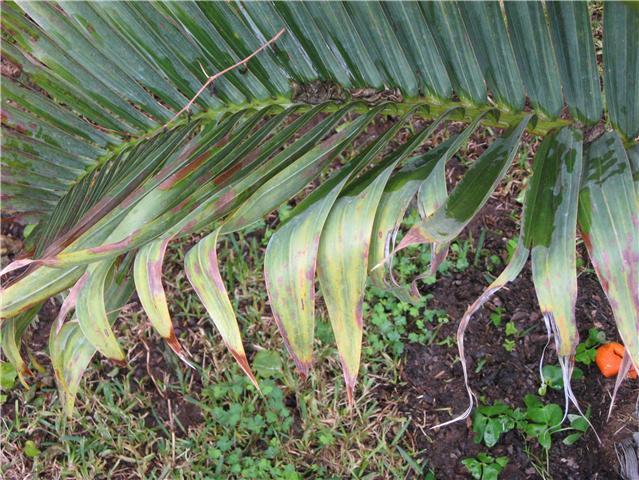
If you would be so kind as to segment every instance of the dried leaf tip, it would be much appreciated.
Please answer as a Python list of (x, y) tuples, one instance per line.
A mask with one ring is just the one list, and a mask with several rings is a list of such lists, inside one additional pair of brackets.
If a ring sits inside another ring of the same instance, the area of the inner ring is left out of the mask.
[(230, 347), (229, 349), (242, 370), (249, 378), (257, 390), (261, 393), (261, 390), (257, 381), (249, 366), (248, 361), (244, 352), (238, 352)]

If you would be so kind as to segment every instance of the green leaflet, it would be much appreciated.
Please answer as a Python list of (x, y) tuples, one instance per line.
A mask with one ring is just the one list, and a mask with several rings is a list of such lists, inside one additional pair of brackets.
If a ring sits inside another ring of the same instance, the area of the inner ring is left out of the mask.
[(399, 87), (408, 96), (413, 97), (418, 94), (418, 87), (416, 75), (406, 57), (392, 25), (388, 20), (380, 2), (345, 2), (345, 6), (357, 31), (364, 42), (369, 46), (368, 50), (378, 68), (386, 73), (388, 85)]
[(639, 367), (639, 192), (633, 183), (632, 170), (620, 139), (615, 133), (610, 132), (603, 135), (588, 146), (585, 156), (581, 188), (579, 195), (579, 207), (578, 218), (581, 234), (597, 274), (612, 308), (619, 332), (626, 349), (634, 365)]
[(181, 346), (175, 335), (167, 304), (164, 290), (162, 284), (162, 264), (170, 238), (152, 241), (141, 248), (136, 255), (133, 269), (135, 284), (139, 299), (151, 323), (155, 329), (165, 340), (171, 349), (186, 363), (190, 365), (186, 357), (186, 352)]
[(628, 139), (632, 139), (639, 135), (639, 9), (622, 2), (604, 2), (604, 40), (603, 44), (604, 84), (606, 99), (611, 123), (617, 129)]
[(403, 49), (410, 63), (418, 68), (418, 81), (421, 77), (425, 97), (431, 97), (435, 103), (440, 102), (450, 96), (452, 89), (451, 83), (440, 55), (437, 49), (433, 47), (435, 40), (417, 2), (381, 2), (382, 6), (386, 12)]
[(315, 64), (321, 65), (322, 75), (327, 78), (334, 78), (338, 83), (346, 88), (353, 88), (351, 81), (351, 76), (347, 66), (337, 57), (324, 38), (323, 33), (314, 22), (313, 18), (308, 11), (305, 5), (299, 5), (297, 9), (292, 3), (282, 2), (277, 2), (274, 5), (279, 14), (286, 23), (288, 28), (295, 33), (296, 37), (300, 40), (301, 46)]
[[(49, 353), (58, 388), (60, 401), (67, 416), (71, 417), (76, 396), (79, 389), (81, 379), (83, 374), (97, 350), (85, 337), (77, 321), (73, 320), (64, 324), (59, 329), (56, 321), (52, 326), (49, 338)], [(107, 296), (108, 320), (111, 324), (117, 317), (118, 311), (130, 298), (134, 288), (132, 278), (126, 278), (130, 263), (125, 260), (107, 288)]]
[(559, 356), (573, 355), (578, 342), (578, 335), (574, 309), (577, 296), (577, 290), (575, 241), (579, 184), (582, 167), (582, 135), (579, 130), (567, 127), (547, 135), (537, 151), (533, 165), (534, 174), (530, 186), (531, 195), (526, 199), (524, 242), (531, 250), (532, 275), (541, 311), (553, 326)]
[(124, 363), (126, 358), (111, 328), (107, 314), (104, 297), (106, 280), (112, 270), (114, 259), (109, 259), (90, 265), (87, 269), (87, 276), (86, 281), (79, 291), (76, 306), (76, 313), (81, 330), (86, 339), (99, 351), (108, 358), (119, 363)]
[(471, 167), (456, 187), (446, 202), (429, 217), (411, 228), (400, 243), (395, 252), (414, 244), (437, 242), (442, 243), (450, 241), (458, 235), (485, 203), (507, 171), (517, 151), (521, 136), (531, 116), (527, 115), (517, 126), (512, 128), (501, 137), (495, 140), (491, 145)]
[[(384, 289), (394, 294), (404, 301), (412, 302), (417, 293), (399, 285), (392, 285), (386, 280), (383, 262), (390, 252), (390, 246), (398, 229), (405, 212), (411, 201), (424, 183), (429, 181), (435, 170), (443, 159), (443, 154), (454, 139), (450, 139), (425, 153), (413, 158), (407, 165), (391, 176), (379, 203), (372, 232), (369, 259), (369, 272), (371, 281), (376, 287)], [(392, 263), (389, 268), (392, 274)]]
[[(502, 272), (467, 309), (460, 322), (457, 333), (457, 344), (470, 404), (468, 409), (459, 416), (438, 426), (443, 426), (466, 418), (472, 410), (474, 395), (469, 387), (464, 344), (464, 334), (473, 315), (496, 293), (508, 283), (515, 280), (524, 267), (532, 247), (537, 265), (533, 274), (540, 305), (544, 302), (542, 309), (550, 322), (557, 325), (557, 348), (562, 356), (561, 348), (569, 349), (575, 346), (574, 303), (576, 296), (576, 279), (574, 235), (570, 236), (571, 199), (576, 210), (575, 188), (579, 181), (581, 169), (581, 134), (577, 129), (565, 128), (550, 134), (538, 148), (533, 165), (533, 175), (525, 197), (523, 215), (518, 243), (511, 260)], [(570, 243), (572, 237), (572, 244), (567, 252), (559, 249)], [(574, 211), (572, 227), (574, 233)]]
[(558, 68), (545, 16), (543, 4), (537, 1), (514, 1), (503, 3), (509, 27), (509, 31), (515, 55), (528, 96), (534, 108), (550, 118), (558, 116), (563, 106), (563, 100)]
[(413, 112), (411, 111), (370, 145), (365, 151), (307, 197), (296, 207), (287, 220), (270, 239), (266, 252), (264, 272), (268, 295), (275, 320), (288, 350), (301, 374), (306, 377), (312, 364), (312, 347), (314, 335), (315, 275), (318, 249), (323, 225), (337, 197), (348, 181), (372, 160), (393, 138)]
[(27, 386), (25, 376), (31, 373), (21, 354), (21, 341), (23, 333), (29, 325), (35, 318), (42, 304), (40, 304), (21, 314), (6, 320), (2, 325), (0, 329), (0, 349), (2, 353), (13, 366), (18, 374), (20, 380), (23, 385)]
[(602, 102), (600, 90), (600, 81), (597, 69), (596, 60), (590, 25), (590, 20), (587, 2), (569, 2), (551, 1), (545, 3), (549, 15), (553, 44), (562, 81), (564, 95), (571, 114), (578, 119), (586, 123), (595, 123), (600, 119), (602, 112)]
[(464, 104), (479, 105), (486, 103), (486, 87), (482, 72), (474, 53), (473, 48), (459, 11), (458, 4), (451, 2), (422, 2), (420, 4), (430, 28), (432, 24), (432, 32), (454, 89)]
[(339, 57), (348, 65), (349, 71), (356, 81), (358, 87), (371, 86), (378, 88), (382, 87), (384, 83), (383, 73), (378, 70), (365, 44), (358, 34), (343, 4), (338, 2), (306, 2), (305, 5), (320, 28), (327, 42), (331, 46), (333, 51), (339, 52)]
[(630, 164), (630, 166), (635, 187), (636, 190), (639, 191), (639, 144), (634, 144), (633, 146), (627, 149), (627, 153)]
[[(445, 169), (447, 159), (444, 155), (435, 165), (433, 169), (430, 173), (423, 181), (419, 188), (417, 196), (417, 204), (421, 219), (426, 219), (445, 203), (448, 197)], [(447, 254), (449, 245), (448, 242), (440, 243), (434, 242), (431, 249), (430, 274), (434, 275)]]
[[(448, 197), (445, 174), (445, 165), (457, 152), (468, 139), (476, 129), (480, 121), (490, 112), (484, 112), (476, 117), (464, 130), (463, 132), (455, 137), (432, 172), (423, 182), (419, 188), (417, 198), (417, 203), (422, 221), (429, 217), (437, 211), (446, 201)], [(433, 242), (431, 249), (430, 275), (434, 275), (442, 261), (445, 259), (448, 251), (449, 242)]]
[(360, 361), (363, 326), (362, 306), (368, 268), (368, 256), (371, 234), (376, 210), (385, 185), (397, 162), (397, 160), (387, 167), (360, 191), (348, 192), (336, 201), (327, 219), (321, 236), (318, 257), (318, 271), (321, 288), (337, 344), (345, 379), (349, 404), (353, 404), (353, 394)]
[[(257, 189), (254, 194), (237, 209), (225, 223), (222, 232), (224, 234), (240, 230), (248, 226), (262, 218), (271, 211), (295, 195), (314, 178), (340, 153), (349, 146), (374, 117), (384, 106), (379, 106), (345, 126), (339, 131), (323, 141), (271, 178)], [(352, 104), (344, 107), (336, 114), (336, 121), (352, 108)]]
[[(443, 171), (445, 164), (463, 144), (476, 128), (484, 114), (479, 116), (459, 135), (435, 148), (407, 165), (391, 177), (382, 196), (377, 212), (372, 236), (369, 266), (372, 282), (380, 288), (388, 289), (405, 301), (413, 301), (416, 293), (398, 285), (391, 287), (384, 278), (384, 269), (381, 263), (388, 257), (389, 268), (392, 272), (390, 243), (394, 243), (394, 239), (405, 212), (412, 198), (418, 193), (419, 197), (418, 204), (421, 213), (429, 213), (429, 202), (433, 199), (431, 186), (438, 181), (431, 180), (438, 174), (432, 170)], [(427, 135), (435, 131), (430, 129)], [(436, 121), (432, 125), (437, 126)]]
[(519, 111), (523, 108), (525, 98), (523, 84), (510, 40), (507, 33), (504, 19), (500, 9), (499, 1), (468, 1), (459, 3), (459, 8), (475, 53), (483, 72), (488, 87), (494, 94), (496, 103), (504, 110)]
[(239, 327), (230, 301), (219, 271), (216, 249), (217, 240), (221, 229), (217, 229), (197, 243), (187, 254), (185, 258), (185, 270), (187, 277), (220, 333), (225, 344), (242, 369), (259, 390), (257, 382), (250, 369), (242, 343)]
[[(192, 249), (187, 256), (186, 262), (187, 274), (192, 283), (224, 338), (227, 345), (243, 370), (254, 380), (244, 353), (235, 315), (219, 273), (215, 244), (220, 233), (231, 233), (250, 225), (277, 207), (289, 198), (295, 195), (314, 178), (345, 148), (355, 139), (383, 106), (380, 106), (365, 115), (346, 125), (337, 133), (302, 155), (259, 187), (223, 224), (218, 230), (198, 243), (199, 250)], [(330, 119), (322, 131), (331, 128), (353, 106), (345, 106)], [(197, 263), (194, 257), (203, 258), (204, 251), (209, 252), (208, 269), (201, 268), (199, 274), (194, 269)], [(207, 283), (212, 286), (208, 291), (202, 290)], [(200, 282), (200, 288), (193, 281)], [(206, 246), (201, 244), (206, 240)], [(217, 318), (222, 318), (218, 324)]]

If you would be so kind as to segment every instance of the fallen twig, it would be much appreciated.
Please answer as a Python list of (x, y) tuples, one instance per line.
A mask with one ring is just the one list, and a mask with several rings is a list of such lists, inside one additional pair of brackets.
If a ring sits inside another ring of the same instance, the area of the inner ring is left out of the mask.
[(278, 33), (252, 53), (242, 60), (211, 76), (208, 79), (191, 100), (172, 118), (162, 127), (165, 128), (177, 118), (185, 111), (187, 111), (199, 96), (212, 82), (226, 73), (248, 62), (253, 57), (277, 40), (285, 31), (283, 27)]

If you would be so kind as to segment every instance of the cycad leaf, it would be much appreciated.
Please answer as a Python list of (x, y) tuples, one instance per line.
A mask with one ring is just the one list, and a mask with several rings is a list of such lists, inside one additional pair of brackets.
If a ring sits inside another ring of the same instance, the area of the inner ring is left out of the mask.
[(216, 249), (217, 240), (220, 230), (218, 229), (198, 242), (187, 254), (185, 258), (185, 271), (189, 280), (221, 335), (224, 342), (239, 365), (259, 390), (256, 379), (252, 373), (245, 353), (237, 320), (220, 274)]
[(353, 394), (360, 361), (363, 326), (362, 306), (368, 268), (368, 255), (372, 229), (377, 206), (387, 180), (396, 164), (394, 161), (359, 192), (347, 193), (336, 201), (325, 223), (320, 242), (318, 258), (318, 271), (321, 288), (337, 344), (344, 374), (349, 404), (353, 404)]
[(186, 354), (175, 335), (162, 282), (162, 264), (170, 238), (166, 239), (150, 242), (140, 249), (136, 255), (133, 269), (135, 284), (139, 300), (148, 316), (151, 323), (155, 329), (165, 340), (169, 346), (185, 363), (190, 364), (186, 358)]
[(604, 40), (603, 44), (604, 84), (608, 111), (612, 125), (616, 128), (627, 138), (632, 139), (639, 135), (639, 10), (636, 5), (632, 6), (622, 2), (605, 2), (604, 7)]
[(476, 58), (472, 46), (456, 3), (450, 2), (424, 2), (420, 4), (429, 26), (432, 26), (432, 32), (454, 88), (464, 104), (479, 105), (486, 103), (486, 85)]
[(488, 88), (492, 91), (498, 106), (507, 111), (520, 111), (524, 104), (524, 94), (523, 85), (505, 24), (498, 1), (491, 0), (482, 2), (470, 1), (459, 2), (459, 7), (475, 53), (483, 72)]
[(501, 137), (495, 140), (491, 145), (471, 167), (453, 191), (444, 205), (429, 217), (411, 228), (402, 240), (396, 250), (397, 251), (414, 244), (438, 242), (442, 243), (450, 241), (456, 237), (486, 202), (508, 169), (517, 151), (520, 139), (530, 118), (529, 114), (517, 126), (512, 128)]
[[(75, 401), (83, 374), (97, 350), (85, 336), (77, 321), (73, 320), (64, 324), (60, 329), (57, 323), (52, 324), (49, 340), (49, 353), (58, 388), (60, 401), (67, 416), (71, 418)], [(129, 300), (134, 289), (132, 278), (126, 278), (130, 262), (125, 260), (118, 269), (107, 289), (108, 322), (112, 324), (117, 317), (119, 309)]]
[(508, 22), (513, 48), (528, 95), (534, 108), (547, 116), (554, 117), (558, 116), (563, 105), (561, 86), (556, 58), (553, 49), (542, 3), (537, 1), (519, 1), (515, 2), (503, 2)]
[(40, 304), (21, 314), (4, 321), (0, 329), (0, 345), (2, 353), (15, 369), (22, 384), (26, 386), (25, 376), (29, 375), (30, 371), (21, 354), (21, 344), (22, 336), (26, 329), (36, 316), (40, 308)]
[(589, 145), (585, 156), (581, 190), (579, 194), (579, 227), (593, 265), (612, 308), (619, 332), (635, 368), (639, 366), (639, 194), (637, 183), (633, 185), (632, 170), (620, 139), (613, 133), (606, 133)]
[(382, 135), (360, 155), (312, 193), (297, 206), (286, 221), (270, 239), (265, 256), (264, 275), (273, 315), (286, 346), (301, 374), (306, 378), (312, 363), (312, 346), (314, 333), (315, 277), (317, 257), (321, 233), (326, 219), (336, 199), (348, 181), (364, 167), (389, 143), (413, 112), (411, 111)]
[(119, 363), (124, 363), (126, 358), (114, 334), (108, 319), (105, 303), (105, 285), (107, 277), (112, 271), (113, 259), (99, 262), (88, 267), (86, 281), (79, 291), (76, 306), (76, 313), (79, 325), (85, 338), (99, 351), (108, 358)]
[(562, 80), (564, 95), (571, 114), (578, 119), (586, 123), (595, 123), (600, 119), (602, 112), (602, 102), (600, 90), (600, 81), (598, 73), (588, 11), (588, 4), (584, 2), (571, 2), (551, 1), (546, 3), (550, 20), (550, 27), (553, 43)]
[(532, 275), (540, 307), (544, 315), (555, 328), (558, 355), (567, 356), (574, 354), (578, 341), (578, 335), (574, 309), (577, 296), (576, 255), (575, 251), (576, 239), (577, 204), (582, 163), (582, 133), (577, 129), (566, 127), (547, 136), (538, 148), (533, 164), (534, 173), (530, 187), (532, 193), (527, 200), (524, 222), (526, 226), (524, 234), (524, 242), (531, 250)]

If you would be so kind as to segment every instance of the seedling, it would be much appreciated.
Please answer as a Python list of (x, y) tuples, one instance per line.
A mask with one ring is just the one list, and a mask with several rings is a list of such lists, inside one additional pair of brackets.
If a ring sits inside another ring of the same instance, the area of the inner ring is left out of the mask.
[[(554, 365), (545, 365), (542, 370), (543, 382), (537, 393), (541, 396), (545, 396), (548, 386), (554, 390), (563, 390), (564, 385), (561, 367)], [(581, 380), (584, 376), (583, 371), (576, 366), (573, 370), (571, 379), (576, 380)]]
[[(519, 338), (521, 336), (521, 332), (517, 328), (514, 322), (510, 321), (506, 323), (505, 332), (506, 336)], [(515, 339), (511, 338), (506, 338), (503, 343), (503, 347), (507, 352), (511, 352), (515, 350), (516, 344)]]
[[(568, 415), (570, 427), (562, 427), (563, 409), (557, 404), (552, 403), (544, 404), (537, 396), (527, 394), (524, 398), (525, 409), (513, 409), (502, 402), (496, 402), (491, 406), (479, 406), (473, 416), (474, 443), (482, 443), (488, 447), (492, 447), (498, 443), (502, 435), (514, 429), (530, 440), (536, 440), (544, 450), (549, 450), (552, 443), (551, 437), (554, 433), (575, 430), (563, 440), (568, 446), (578, 440), (588, 428), (589, 424), (586, 419), (580, 415)], [(585, 415), (590, 415), (588, 410)]]
[(508, 457), (502, 456), (496, 458), (484, 453), (480, 453), (474, 458), (463, 459), (462, 463), (470, 473), (475, 480), (497, 480), (501, 472), (508, 463)]
[(475, 435), (474, 439), (475, 443), (483, 443), (490, 448), (497, 444), (502, 434), (509, 432), (516, 426), (516, 421), (522, 416), (518, 410), (514, 410), (503, 402), (497, 401), (491, 406), (481, 406), (477, 408), (473, 416), (473, 420), (472, 424)]
[(502, 322), (502, 316), (505, 311), (506, 310), (502, 307), (496, 307), (496, 308), (490, 315), (490, 320), (493, 325), (497, 327), (501, 326)]
[(604, 332), (594, 328), (589, 328), (588, 336), (584, 342), (579, 343), (576, 349), (575, 361), (583, 364), (587, 366), (591, 365), (595, 361), (596, 351), (597, 347), (606, 342), (606, 337)]

